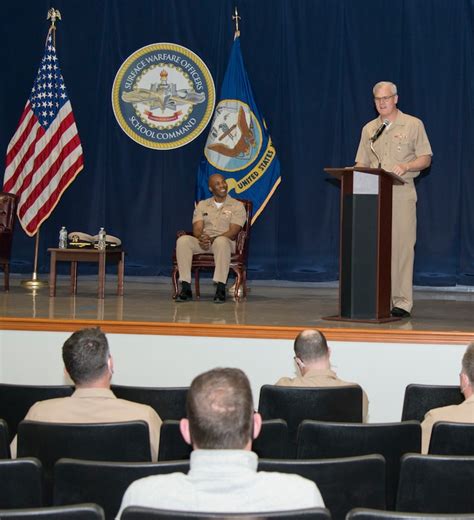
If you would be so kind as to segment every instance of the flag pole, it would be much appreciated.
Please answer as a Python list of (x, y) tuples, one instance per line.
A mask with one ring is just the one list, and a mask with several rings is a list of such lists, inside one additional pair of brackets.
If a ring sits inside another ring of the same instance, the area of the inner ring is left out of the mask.
[(39, 238), (40, 230), (39, 228), (36, 234), (35, 244), (34, 263), (32, 276), (31, 280), (24, 280), (20, 283), (25, 289), (33, 290), (48, 286), (48, 282), (43, 280), (39, 280), (37, 276), (38, 253), (39, 251)]
[[(40, 229), (39, 227), (35, 236), (35, 244), (34, 263), (32, 277), (30, 280), (23, 280), (20, 285), (25, 288), (30, 290), (34, 290), (48, 286), (48, 282), (43, 280), (39, 280), (37, 275), (37, 271), (39, 248), (39, 241)], [(51, 20), (51, 24), (48, 33), (53, 33), (53, 42), (55, 38), (56, 25), (55, 24), (56, 20), (61, 20), (61, 15), (59, 11), (54, 8), (49, 8), (47, 16), (47, 20)]]
[(235, 29), (234, 36), (234, 40), (238, 37), (240, 37), (239, 22), (239, 21), (241, 18), (238, 13), (237, 6), (235, 6), (234, 9), (234, 14), (232, 17), (232, 18), (235, 22)]

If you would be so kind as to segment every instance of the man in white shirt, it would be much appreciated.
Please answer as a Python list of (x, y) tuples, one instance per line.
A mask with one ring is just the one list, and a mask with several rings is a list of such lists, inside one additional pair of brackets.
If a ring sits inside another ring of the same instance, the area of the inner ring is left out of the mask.
[(177, 473), (147, 477), (131, 484), (124, 495), (118, 518), (126, 507), (131, 505), (182, 511), (205, 512), (246, 512), (251, 513), (290, 510), (324, 506), (323, 500), (315, 483), (297, 475), (265, 472), (257, 472), (258, 458), (251, 450), (252, 440), (258, 436), (261, 428), (261, 416), (254, 411), (252, 395), (248, 378), (241, 370), (232, 368), (218, 368), (200, 375), (192, 382), (187, 398), (187, 418), (181, 420), (180, 427), (183, 438), (193, 446), (189, 474)]

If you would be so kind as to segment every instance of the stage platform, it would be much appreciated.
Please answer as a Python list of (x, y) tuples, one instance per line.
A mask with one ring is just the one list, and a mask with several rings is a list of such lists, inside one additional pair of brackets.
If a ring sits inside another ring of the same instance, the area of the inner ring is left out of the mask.
[(474, 339), (474, 287), (432, 288), (415, 287), (415, 305), (412, 318), (390, 323), (378, 324), (326, 321), (322, 317), (337, 314), (338, 283), (294, 283), (282, 281), (250, 281), (248, 299), (236, 302), (229, 298), (225, 304), (217, 305), (212, 302), (214, 290), (211, 279), (203, 279), (201, 285), (202, 299), (189, 302), (176, 303), (172, 298), (172, 286), (169, 277), (126, 277), (124, 297), (116, 296), (116, 276), (107, 275), (105, 300), (97, 299), (97, 278), (93, 276), (79, 276), (77, 296), (70, 295), (69, 276), (58, 276), (57, 295), (51, 299), (47, 287), (33, 292), (23, 289), (20, 281), (29, 278), (23, 275), (11, 275), (11, 290), (7, 293), (0, 290), (0, 330), (72, 331), (83, 327), (100, 325), (108, 333), (193, 336), (291, 339), (303, 328), (319, 328), (333, 341), (450, 344), (466, 344)]

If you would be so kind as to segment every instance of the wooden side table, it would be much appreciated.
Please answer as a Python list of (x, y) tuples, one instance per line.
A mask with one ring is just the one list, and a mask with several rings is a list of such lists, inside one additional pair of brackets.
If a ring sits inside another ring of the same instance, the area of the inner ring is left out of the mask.
[(123, 296), (124, 272), (124, 260), (125, 252), (122, 250), (116, 250), (110, 249), (102, 251), (94, 249), (78, 249), (68, 248), (64, 249), (56, 248), (49, 248), (48, 251), (51, 255), (50, 268), (50, 297), (56, 296), (56, 262), (62, 261), (71, 262), (71, 293), (77, 294), (77, 262), (89, 262), (98, 263), (98, 299), (104, 299), (105, 291), (106, 263), (110, 263), (117, 264), (118, 276), (117, 295)]

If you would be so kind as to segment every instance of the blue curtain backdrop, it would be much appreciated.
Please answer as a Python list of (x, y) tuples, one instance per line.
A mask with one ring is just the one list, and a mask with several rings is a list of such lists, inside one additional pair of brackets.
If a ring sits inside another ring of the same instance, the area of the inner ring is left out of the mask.
[[(418, 239), (416, 251), (415, 283), (433, 285), (474, 284), (474, 120), (474, 56), (473, 39), (474, 5), (472, 0), (152, 0), (25, 0), (8, 4), (0, 21), (2, 40), (0, 54), (3, 72), (0, 84), (0, 150), (3, 157), (30, 91), (42, 53), (47, 30), (46, 13), (52, 5), (62, 11), (57, 34), (58, 54), (84, 148), (85, 167), (41, 230), (39, 272), (48, 272), (47, 247), (56, 246), (60, 226), (95, 234), (101, 226), (122, 239), (128, 253), (126, 274), (147, 275), (168, 275), (176, 229), (190, 229), (197, 169), (208, 131), (185, 147), (168, 151), (149, 150), (131, 141), (117, 125), (111, 109), (111, 89), (116, 72), (124, 60), (138, 48), (156, 42), (174, 42), (193, 50), (207, 63), (219, 92), (233, 38), (232, 12), (235, 4), (240, 8), (242, 53), (258, 105), (265, 117), (281, 163), (282, 184), (253, 228), (249, 278), (321, 281), (338, 279), (339, 189), (323, 172), (323, 167), (352, 165), (363, 124), (374, 117), (371, 88), (378, 80), (392, 80), (399, 86), (399, 106), (403, 111), (420, 117), (424, 122), (435, 154), (432, 166), (418, 181)], [(14, 243), (14, 272), (31, 272), (35, 243), (18, 228)]]

